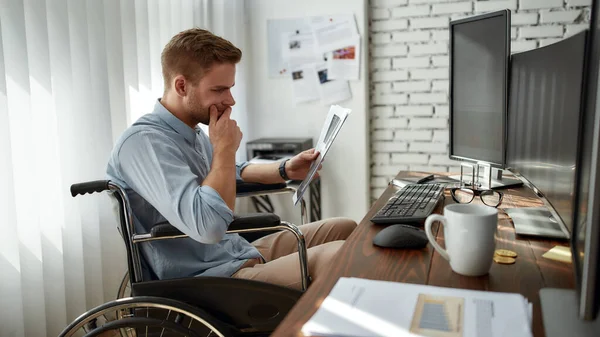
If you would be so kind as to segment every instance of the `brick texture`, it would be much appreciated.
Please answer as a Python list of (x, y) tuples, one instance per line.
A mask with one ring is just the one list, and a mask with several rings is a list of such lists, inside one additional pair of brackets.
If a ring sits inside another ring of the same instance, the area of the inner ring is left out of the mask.
[(449, 80), (449, 35), (448, 26), (450, 21), (483, 13), (504, 9), (511, 9), (511, 49), (513, 53), (522, 52), (554, 43), (588, 28), (590, 0), (369, 0), (370, 9), (371, 91), (371, 192), (373, 198), (377, 198), (388, 182), (400, 170), (444, 171), (457, 172), (460, 164), (448, 158)]

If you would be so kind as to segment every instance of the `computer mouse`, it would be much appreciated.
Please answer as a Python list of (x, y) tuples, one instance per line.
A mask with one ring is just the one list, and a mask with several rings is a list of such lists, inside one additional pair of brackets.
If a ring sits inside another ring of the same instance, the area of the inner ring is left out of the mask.
[(374, 237), (373, 242), (374, 245), (386, 248), (411, 249), (419, 249), (425, 247), (429, 241), (424, 231), (416, 227), (408, 225), (396, 224), (398, 225), (391, 225), (383, 229)]

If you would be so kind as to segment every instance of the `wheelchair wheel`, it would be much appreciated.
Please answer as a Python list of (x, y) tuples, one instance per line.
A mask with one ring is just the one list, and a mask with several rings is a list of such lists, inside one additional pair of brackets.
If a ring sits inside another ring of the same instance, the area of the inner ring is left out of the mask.
[(81, 336), (86, 337), (111, 337), (115, 336), (146, 337), (186, 336), (190, 337), (211, 336), (228, 337), (233, 335), (229, 328), (200, 309), (179, 301), (158, 297), (141, 296), (120, 299), (103, 304), (81, 315), (60, 333), (59, 337)]
[(119, 299), (132, 296), (131, 295), (131, 289), (129, 277), (129, 273), (130, 272), (126, 271), (120, 284), (116, 298), (117, 299)]

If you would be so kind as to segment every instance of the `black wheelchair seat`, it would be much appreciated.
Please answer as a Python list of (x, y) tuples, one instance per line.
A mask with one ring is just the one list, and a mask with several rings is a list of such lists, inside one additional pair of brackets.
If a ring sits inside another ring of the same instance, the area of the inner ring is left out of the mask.
[(214, 318), (243, 332), (272, 331), (294, 305), (303, 293), (293, 289), (251, 280), (217, 277), (198, 277), (144, 282), (132, 284), (132, 296), (151, 296), (169, 298), (197, 307), (211, 314)]

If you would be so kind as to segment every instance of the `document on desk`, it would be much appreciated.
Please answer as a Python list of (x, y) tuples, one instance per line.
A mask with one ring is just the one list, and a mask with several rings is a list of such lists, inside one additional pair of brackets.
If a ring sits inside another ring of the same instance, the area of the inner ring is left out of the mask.
[(332, 105), (327, 116), (317, 143), (314, 149), (320, 153), (316, 160), (312, 163), (308, 173), (304, 180), (300, 184), (293, 196), (293, 201), (294, 205), (297, 205), (299, 200), (301, 200), (304, 193), (322, 164), (325, 157), (341, 128), (351, 111), (350, 109), (344, 108), (338, 105)]
[(417, 336), (440, 337), (531, 337), (532, 305), (520, 294), (477, 291), (353, 278), (340, 278), (330, 293), (310, 320), (303, 326), (302, 331), (305, 335), (318, 336)]

